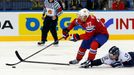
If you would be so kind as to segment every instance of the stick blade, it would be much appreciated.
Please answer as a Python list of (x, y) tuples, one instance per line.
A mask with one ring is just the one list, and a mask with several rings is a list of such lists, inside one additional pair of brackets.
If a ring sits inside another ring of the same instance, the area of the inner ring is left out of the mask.
[(6, 63), (7, 66), (12, 66), (14, 64), (10, 64)]
[(17, 57), (20, 61), (24, 61), (18, 52), (19, 51), (15, 51), (15, 53)]
[(12, 64), (6, 63), (5, 65), (9, 66), (13, 66), (18, 64), (22, 62), (23, 60), (19, 54), (18, 51), (15, 51), (15, 53), (17, 57), (20, 61)]

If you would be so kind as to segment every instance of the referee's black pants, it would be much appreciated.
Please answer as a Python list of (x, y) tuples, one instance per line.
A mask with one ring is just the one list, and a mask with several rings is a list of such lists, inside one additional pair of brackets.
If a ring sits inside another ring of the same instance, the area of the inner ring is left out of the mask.
[(58, 20), (58, 16), (56, 19), (57, 20), (52, 20), (52, 17), (46, 16), (44, 20), (42, 30), (41, 29), (42, 33), (41, 41), (45, 41), (43, 42), (47, 41), (47, 36), (50, 29), (50, 31), (54, 39), (54, 41), (57, 41), (58, 40), (56, 28)]

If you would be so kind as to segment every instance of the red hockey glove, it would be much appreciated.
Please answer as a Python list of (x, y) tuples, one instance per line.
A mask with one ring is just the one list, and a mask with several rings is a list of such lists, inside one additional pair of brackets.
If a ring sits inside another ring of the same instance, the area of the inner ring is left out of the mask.
[(66, 27), (65, 30), (64, 28), (62, 32), (64, 39), (65, 37), (65, 41), (69, 35), (69, 31)]
[(75, 42), (79, 40), (80, 40), (80, 38), (79, 34), (72, 34), (71, 36), (73, 37), (69, 40), (72, 41), (74, 41)]

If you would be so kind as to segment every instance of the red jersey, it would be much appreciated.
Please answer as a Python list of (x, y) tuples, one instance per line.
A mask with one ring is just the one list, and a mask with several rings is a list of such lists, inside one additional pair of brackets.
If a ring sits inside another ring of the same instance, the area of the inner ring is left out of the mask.
[(104, 25), (103, 23), (98, 20), (97, 20), (95, 16), (91, 16), (91, 15), (87, 18), (86, 22), (83, 22), (79, 19), (74, 19), (71, 23), (67, 29), (69, 30), (73, 29), (73, 27), (78, 25), (82, 26), (85, 31), (85, 34), (81, 34), (80, 37), (80, 39), (88, 40), (89, 39), (93, 36), (99, 34), (104, 34), (108, 35), (108, 33), (107, 29)]
[(115, 10), (124, 10), (125, 8), (125, 7), (124, 3), (120, 1), (119, 3), (115, 2), (112, 3), (112, 9)]

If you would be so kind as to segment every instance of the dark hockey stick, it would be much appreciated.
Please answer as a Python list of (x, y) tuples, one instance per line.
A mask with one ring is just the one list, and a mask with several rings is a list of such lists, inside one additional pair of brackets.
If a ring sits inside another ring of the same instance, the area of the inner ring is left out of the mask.
[(18, 51), (15, 51), (15, 53), (17, 57), (21, 62), (32, 63), (42, 64), (46, 64), (59, 65), (64, 65), (69, 66), (69, 64), (65, 63), (60, 63), (50, 62), (46, 62), (34, 61), (29, 61), (25, 60), (19, 55)]
[(64, 38), (65, 37), (62, 37), (56, 41), (52, 43), (40, 50), (30, 55), (24, 59), (21, 58), (18, 52), (19, 51), (15, 51), (16, 56), (17, 56), (20, 61), (12, 64), (6, 63), (6, 65), (10, 66), (14, 66), (20, 63), (33, 56), (47, 48), (54, 44), (54, 43), (59, 41), (60, 40)]
[(70, 65), (66, 63), (62, 63), (50, 62), (46, 62), (34, 61), (22, 61), (28, 63), (33, 63), (42, 64), (46, 64), (59, 65), (63, 65), (68, 66)]

